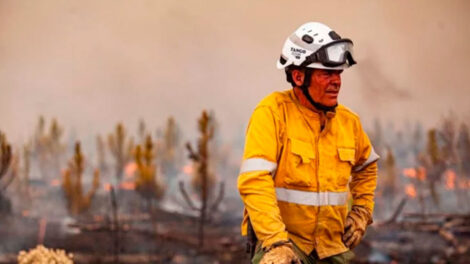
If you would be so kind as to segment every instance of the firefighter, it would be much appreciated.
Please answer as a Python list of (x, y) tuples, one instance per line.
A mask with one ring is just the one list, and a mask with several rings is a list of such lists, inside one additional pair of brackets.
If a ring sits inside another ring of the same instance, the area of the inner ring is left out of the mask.
[(257, 105), (252, 115), (247, 129), (245, 147), (238, 182), (238, 188), (245, 207), (242, 229), (242, 235), (249, 233), (251, 225), (257, 240), (252, 263), (331, 263), (348, 263), (354, 256), (351, 250), (361, 241), (367, 226), (372, 223), (378, 157), (360, 123), (359, 116), (346, 107), (336, 102), (341, 86), (341, 72), (356, 63), (353, 57), (353, 41), (341, 36), (324, 24), (310, 21), (297, 29), (285, 42), (277, 67), (285, 70), (286, 76), (293, 89), (270, 94)]

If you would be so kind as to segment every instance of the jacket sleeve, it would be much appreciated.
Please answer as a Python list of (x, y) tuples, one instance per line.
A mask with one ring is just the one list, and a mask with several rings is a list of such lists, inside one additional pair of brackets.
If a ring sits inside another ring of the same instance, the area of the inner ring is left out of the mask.
[(238, 188), (257, 238), (263, 242), (262, 247), (266, 248), (279, 241), (288, 240), (286, 228), (282, 220), (276, 197), (274, 185), (273, 176), (277, 168), (277, 162), (281, 146), (279, 117), (275, 115), (270, 107), (264, 106), (258, 106), (255, 110), (250, 120), (246, 134), (245, 146), (242, 164), (238, 180)]
[(359, 128), (357, 142), (357, 148), (356, 163), (352, 170), (352, 179), (349, 185), (353, 200), (353, 206), (357, 205), (365, 207), (372, 216), (374, 205), (374, 195), (377, 183), (377, 161), (379, 157), (375, 152), (367, 135), (359, 124)]

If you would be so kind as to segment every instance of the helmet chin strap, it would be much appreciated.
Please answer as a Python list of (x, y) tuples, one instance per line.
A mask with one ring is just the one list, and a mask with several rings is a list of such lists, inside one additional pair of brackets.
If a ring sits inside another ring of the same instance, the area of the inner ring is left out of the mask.
[(306, 97), (309, 102), (317, 109), (326, 113), (327, 112), (334, 112), (336, 107), (337, 107), (337, 103), (333, 106), (326, 106), (313, 100), (308, 91), (308, 89), (310, 85), (311, 78), (313, 71), (313, 69), (309, 68), (305, 69), (305, 76), (303, 84), (300, 87), (303, 93)]

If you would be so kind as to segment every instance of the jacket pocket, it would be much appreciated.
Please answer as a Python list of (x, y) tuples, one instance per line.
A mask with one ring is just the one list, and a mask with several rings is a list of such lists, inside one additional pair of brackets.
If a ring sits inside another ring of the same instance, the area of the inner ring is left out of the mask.
[(286, 174), (285, 183), (289, 185), (296, 186), (306, 186), (304, 187), (312, 186), (313, 180), (315, 176), (314, 173), (314, 167), (315, 153), (313, 147), (311, 143), (296, 139), (292, 138), (289, 138), (290, 144), (290, 149), (288, 155), (288, 170)]
[(346, 186), (349, 181), (351, 175), (352, 167), (354, 166), (355, 162), (355, 158), (356, 150), (353, 148), (338, 147), (338, 156), (339, 160), (338, 167), (338, 185), (341, 187)]

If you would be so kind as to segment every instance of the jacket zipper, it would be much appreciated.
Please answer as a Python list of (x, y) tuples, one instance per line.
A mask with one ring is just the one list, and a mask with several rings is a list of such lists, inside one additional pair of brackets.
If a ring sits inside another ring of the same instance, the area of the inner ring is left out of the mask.
[[(320, 137), (321, 137), (325, 134), (328, 129), (329, 131), (329, 125), (328, 118), (325, 118), (325, 125), (322, 130), (321, 127), (321, 117), (320, 120), (319, 131), (318, 136), (315, 137), (315, 141), (316, 161), (316, 173), (317, 187), (318, 193), (320, 193), (320, 189), (319, 170), (319, 166), (320, 162), (319, 157), (320, 159), (319, 150), (319, 143)], [(314, 230), (314, 242), (315, 250), (317, 250), (317, 232), (319, 220), (321, 205), (317, 206), (317, 211), (316, 224)], [(317, 253), (318, 255), (318, 250)]]

